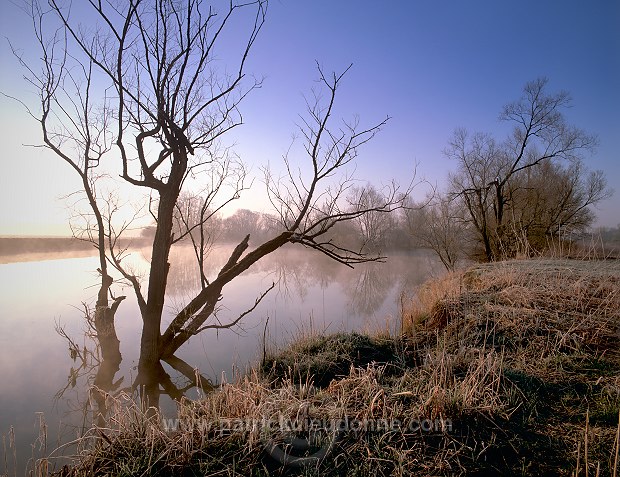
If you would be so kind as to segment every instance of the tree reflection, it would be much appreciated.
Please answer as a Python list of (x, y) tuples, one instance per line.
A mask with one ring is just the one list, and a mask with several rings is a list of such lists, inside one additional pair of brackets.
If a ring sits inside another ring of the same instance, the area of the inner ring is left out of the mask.
[[(288, 300), (305, 301), (311, 288), (318, 287), (323, 290), (336, 284), (340, 284), (350, 307), (351, 312), (361, 317), (369, 317), (377, 313), (394, 287), (399, 287), (398, 292), (411, 289), (425, 281), (428, 275), (442, 271), (436, 259), (427, 253), (409, 253), (387, 257), (387, 263), (372, 262), (358, 265), (354, 268), (346, 269), (325, 256), (314, 256), (309, 260), (308, 255), (291, 248), (284, 247), (257, 264), (246, 273), (259, 274), (275, 282), (280, 293)], [(172, 252), (175, 254), (175, 262), (170, 272), (169, 299), (182, 298), (198, 290), (200, 286), (200, 280), (195, 271), (195, 264), (189, 247), (180, 247)], [(210, 259), (214, 271), (219, 269), (225, 261), (228, 251), (225, 246), (213, 251)]]
[(289, 249), (280, 251), (262, 263), (263, 273), (268, 274), (274, 278), (282, 295), (289, 299), (305, 300), (310, 287), (318, 285), (321, 289), (325, 289), (338, 279), (338, 272), (341, 268), (338, 263), (323, 256), (316, 256), (310, 261), (305, 254)]
[(376, 264), (370, 264), (363, 267), (345, 284), (344, 291), (348, 298), (351, 311), (357, 315), (366, 316), (374, 315), (381, 307), (395, 282), (395, 273), (390, 267), (384, 266), (372, 266)]
[[(313, 287), (325, 290), (329, 288), (339, 291), (348, 304), (350, 313), (361, 318), (377, 316), (389, 297), (398, 298), (403, 290), (411, 290), (436, 270), (441, 271), (440, 263), (425, 253), (388, 257), (388, 263), (361, 264), (353, 269), (345, 269), (329, 259), (315, 256), (310, 261), (307, 255), (285, 247), (246, 272), (274, 282), (287, 301), (305, 301)], [(73, 338), (59, 325), (56, 331), (66, 340), (74, 364), (70, 369), (66, 385), (55, 396), (60, 399), (69, 390), (77, 390), (82, 411), (90, 413), (93, 423), (103, 425), (111, 407), (120, 393), (129, 393), (140, 399), (140, 387), (134, 378), (120, 373), (122, 361), (119, 339), (112, 319), (107, 320), (104, 314), (98, 314), (86, 305), (82, 305), (85, 325), (82, 341)], [(179, 401), (196, 387), (206, 394), (214, 390), (214, 384), (209, 378), (201, 374), (196, 367), (174, 354), (159, 362), (153, 371), (152, 382), (158, 383), (155, 399), (148, 402), (152, 406), (158, 406), (162, 395)], [(170, 275), (168, 303), (172, 303), (186, 294), (190, 295), (201, 286), (190, 247), (178, 247), (172, 251), (176, 256)], [(229, 251), (222, 245), (221, 250), (215, 247), (210, 262), (216, 271), (225, 261)], [(213, 317), (211, 322), (205, 322), (204, 327), (215, 327), (218, 323)], [(243, 330), (241, 321), (234, 324), (233, 331)], [(245, 314), (230, 310), (243, 318)], [(247, 311), (254, 310), (248, 305)]]
[[(128, 386), (121, 388), (126, 376), (116, 377), (119, 372), (122, 361), (120, 350), (120, 341), (117, 336), (114, 320), (103, 321), (87, 304), (83, 304), (84, 321), (86, 325), (83, 337), (83, 344), (79, 345), (60, 324), (56, 324), (56, 332), (67, 342), (70, 356), (75, 365), (70, 368), (66, 385), (56, 393), (55, 399), (59, 400), (71, 389), (77, 389), (79, 410), (91, 415), (92, 423), (101, 426), (105, 425), (109, 410), (120, 393), (130, 393), (139, 398), (140, 385), (136, 380)], [(174, 382), (170, 374), (166, 371), (161, 363), (155, 370), (156, 375), (152, 377), (159, 383), (159, 392), (157, 396), (157, 403), (150, 404), (158, 407), (160, 395), (166, 395), (178, 402), (191, 388), (198, 388), (207, 393), (212, 391), (214, 387), (210, 379), (199, 373), (199, 371), (180, 358), (173, 356), (164, 361), (183, 377), (185, 382), (180, 385)]]
[[(108, 410), (108, 406), (106, 396), (119, 390), (125, 377), (121, 377), (115, 381), (115, 376), (119, 370), (122, 359), (120, 351), (120, 346), (113, 320), (102, 319), (103, 315), (92, 311), (88, 304), (83, 303), (84, 320), (86, 325), (81, 346), (72, 338), (60, 324), (56, 324), (56, 332), (65, 339), (68, 344), (70, 356), (77, 367), (72, 366), (69, 372), (67, 383), (55, 396), (57, 400), (63, 397), (68, 390), (75, 388), (82, 379), (86, 380), (90, 396), (96, 405), (96, 409), (93, 409), (93, 422), (102, 425)], [(86, 410), (89, 404), (89, 399), (83, 399), (79, 406)], [(79, 394), (83, 386), (80, 382)]]

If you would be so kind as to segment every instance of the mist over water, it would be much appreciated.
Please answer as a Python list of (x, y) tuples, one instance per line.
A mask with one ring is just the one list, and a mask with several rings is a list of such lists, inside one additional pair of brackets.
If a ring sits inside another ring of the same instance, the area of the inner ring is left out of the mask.
[[(264, 340), (268, 349), (282, 346), (301, 333), (398, 330), (401, 293), (411, 294), (416, 287), (431, 276), (441, 274), (443, 268), (428, 251), (388, 254), (387, 263), (367, 263), (351, 269), (319, 254), (296, 247), (285, 247), (264, 259), (224, 288), (216, 318), (222, 323), (229, 322), (254, 305), (256, 298), (274, 283), (275, 287), (251, 314), (246, 316), (238, 326), (230, 330), (207, 330), (189, 341), (176, 355), (216, 383), (234, 379), (235, 373), (242, 372), (262, 356)], [(98, 289), (97, 256), (84, 257), (79, 251), (77, 259), (55, 254), (39, 253), (22, 261), (0, 264), (0, 281), (3, 298), (0, 305), (0, 434), (8, 437), (10, 426), (14, 428), (19, 476), (31, 455), (41, 457), (44, 451), (33, 445), (39, 433), (40, 412), (47, 423), (48, 451), (77, 436), (90, 418), (84, 411), (96, 369), (79, 369), (80, 361), (71, 359), (68, 342), (54, 330), (59, 324), (78, 347), (94, 348), (94, 342), (86, 336), (87, 326), (83, 315), (84, 303), (93, 307)], [(137, 373), (141, 320), (136, 301), (130, 287), (120, 283), (113, 286), (114, 295), (127, 295), (116, 315), (116, 327), (123, 359), (115, 380), (124, 377), (123, 386), (130, 385)], [(200, 286), (192, 249), (181, 246), (172, 249), (164, 327)], [(218, 246), (212, 252), (207, 277), (215, 277), (229, 255), (231, 246)], [(148, 250), (135, 250), (128, 259), (136, 272), (147, 272)], [(165, 368), (180, 386), (186, 379), (164, 364)], [(175, 410), (170, 400), (162, 400), (163, 411), (169, 415)], [(187, 391), (188, 398), (200, 397), (197, 388)], [(9, 470), (13, 458), (9, 449)]]

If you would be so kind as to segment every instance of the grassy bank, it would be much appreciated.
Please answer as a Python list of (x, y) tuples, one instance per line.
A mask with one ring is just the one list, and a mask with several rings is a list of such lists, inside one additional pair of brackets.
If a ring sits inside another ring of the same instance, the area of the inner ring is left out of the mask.
[(473, 267), (426, 284), (415, 294), (404, 312), (401, 337), (346, 334), (304, 336), (281, 350), (270, 352), (256, 369), (199, 401), (179, 404), (179, 420), (164, 421), (158, 416), (146, 417), (129, 397), (116, 397), (113, 402), (116, 408), (108, 428), (95, 428), (81, 442), (84, 448), (73, 469), (65, 468), (63, 475), (319, 475), (323, 476), (490, 475), (614, 475), (618, 466), (618, 425), (620, 399), (620, 264), (616, 261), (514, 261)]
[(480, 350), (486, 355), (501, 354), (501, 385), (497, 403), (489, 409), (488, 422), (481, 425), (491, 436), (484, 463), (473, 464), (473, 469), (493, 467), (518, 475), (616, 475), (618, 464), (618, 426), (620, 403), (620, 261), (601, 261), (517, 260), (503, 263), (481, 265), (428, 284), (422, 290), (404, 318), (407, 332), (420, 349), (440, 349), (453, 360), (463, 353)]

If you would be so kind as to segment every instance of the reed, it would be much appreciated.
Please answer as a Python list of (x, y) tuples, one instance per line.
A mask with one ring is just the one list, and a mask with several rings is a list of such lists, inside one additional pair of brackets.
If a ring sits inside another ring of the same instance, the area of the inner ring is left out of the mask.
[[(113, 398), (107, 427), (93, 427), (80, 441), (74, 465), (58, 475), (258, 475), (385, 476), (486, 474), (523, 475), (617, 475), (620, 429), (620, 264), (610, 261), (519, 260), (473, 267), (426, 284), (403, 309), (403, 335), (305, 332), (284, 348), (266, 350), (259, 366), (223, 385), (199, 401), (182, 400), (174, 419), (143, 412), (134, 396), (122, 395)], [(299, 423), (319, 423), (318, 427), (290, 427)]]

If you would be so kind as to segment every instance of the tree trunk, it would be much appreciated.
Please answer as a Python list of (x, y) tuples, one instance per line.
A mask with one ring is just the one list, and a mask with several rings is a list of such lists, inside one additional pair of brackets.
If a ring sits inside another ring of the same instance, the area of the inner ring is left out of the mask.
[(485, 256), (488, 262), (492, 262), (494, 259), (494, 254), (493, 249), (489, 235), (487, 229), (483, 229), (481, 234), (482, 236), (485, 252)]
[(167, 188), (161, 191), (158, 209), (158, 220), (153, 245), (146, 306), (142, 316), (143, 324), (140, 347), (140, 355), (138, 369), (138, 381), (142, 387), (145, 407), (158, 406), (159, 390), (160, 358), (161, 324), (168, 274), (170, 265), (168, 261), (172, 238), (173, 216), (174, 206), (178, 195), (173, 188)]
[(122, 378), (115, 383), (114, 378), (119, 369), (122, 358), (120, 351), (120, 344), (115, 329), (114, 322), (116, 307), (115, 305), (126, 297), (121, 297), (114, 304), (112, 308), (104, 307), (98, 307), (95, 313), (95, 325), (97, 333), (97, 338), (100, 346), (102, 359), (94, 379), (94, 388), (93, 397), (97, 405), (97, 415), (95, 421), (100, 426), (105, 425), (105, 419), (108, 411), (107, 402), (107, 394), (116, 390), (122, 381)]
[(99, 290), (94, 319), (94, 323), (101, 352), (101, 362), (94, 380), (95, 389), (93, 395), (98, 407), (98, 414), (96, 418), (97, 425), (104, 425), (107, 413), (106, 394), (116, 389), (122, 380), (122, 378), (115, 385), (114, 377), (120, 368), (122, 357), (120, 350), (120, 344), (115, 329), (115, 314), (120, 304), (126, 297), (120, 296), (114, 299), (112, 306), (108, 306), (108, 291), (114, 280), (102, 270), (102, 284)]

